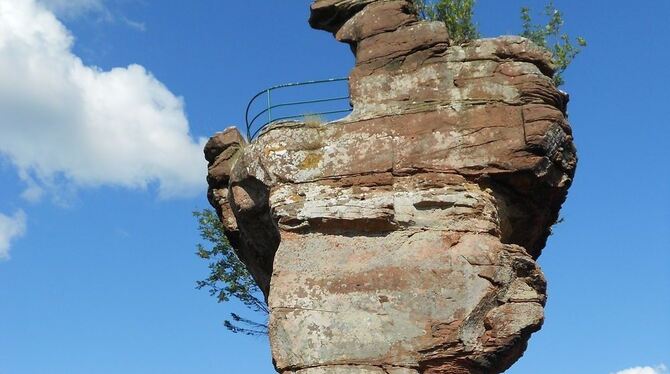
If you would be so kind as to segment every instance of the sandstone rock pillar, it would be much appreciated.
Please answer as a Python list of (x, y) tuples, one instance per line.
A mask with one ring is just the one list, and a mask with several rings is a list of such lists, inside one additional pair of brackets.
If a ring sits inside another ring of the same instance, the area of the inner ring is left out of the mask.
[(338, 40), (351, 44), (357, 60), (349, 81), (354, 112), (343, 120), (325, 124), (287, 122), (271, 125), (248, 145), (234, 127), (214, 136), (207, 145), (209, 200), (218, 211), (234, 247), (268, 297), (270, 310), (270, 340), (278, 373), (321, 374), (500, 373), (521, 357), (529, 337), (542, 326), (547, 283), (535, 260), (540, 255), (574, 175), (576, 155), (566, 114), (567, 97), (552, 84), (553, 66), (548, 52), (517, 36), (477, 40), (464, 45), (451, 45), (444, 24), (419, 20), (408, 0), (316, 0), (312, 5), (311, 26), (333, 33)]

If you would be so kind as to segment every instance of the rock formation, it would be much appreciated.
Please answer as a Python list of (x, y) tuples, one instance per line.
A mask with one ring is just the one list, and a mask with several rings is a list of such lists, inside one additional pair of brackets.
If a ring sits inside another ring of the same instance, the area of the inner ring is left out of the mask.
[(451, 45), (443, 23), (418, 20), (411, 3), (404, 0), (318, 0), (312, 3), (310, 25), (333, 33), (338, 40), (350, 44), (357, 60), (349, 81), (353, 113), (343, 120), (325, 124), (289, 122), (272, 124), (249, 144), (234, 127), (215, 135), (204, 150), (209, 164), (209, 198), (226, 227), (228, 238), (268, 298), (271, 311), (269, 331), (275, 365), (279, 373), (319, 374), (500, 373), (521, 357), (530, 335), (541, 327), (546, 296), (545, 278), (535, 261), (541, 252), (575, 173), (576, 157), (566, 113), (567, 97), (552, 84), (553, 66), (548, 52), (517, 36), (472, 41), (464, 45)]

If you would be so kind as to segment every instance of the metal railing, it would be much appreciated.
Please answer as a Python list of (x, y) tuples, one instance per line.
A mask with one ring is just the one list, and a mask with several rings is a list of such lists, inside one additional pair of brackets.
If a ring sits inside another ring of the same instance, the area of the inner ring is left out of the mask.
[[(334, 97), (303, 100), (273, 103), (273, 92), (282, 89), (292, 88), (311, 85), (324, 85), (339, 82), (348, 81), (348, 78), (331, 78), (333, 79), (318, 80), (277, 85), (264, 90), (255, 95), (250, 101), (246, 109), (245, 118), (247, 130), (247, 136), (249, 141), (256, 137), (261, 130), (271, 123), (284, 120), (303, 118), (309, 116), (326, 116), (351, 112), (352, 108), (349, 102), (350, 97), (347, 88), (347, 95)], [(287, 108), (298, 107), (309, 109), (308, 105), (343, 102), (346, 101), (347, 108), (339, 109), (343, 106), (339, 104), (328, 109), (315, 112), (308, 112), (302, 109), (300, 114), (290, 114), (292, 115), (281, 114), (277, 117), (273, 117), (273, 110), (276, 114), (280, 108)], [(251, 114), (252, 106), (265, 96), (266, 96), (264, 109), (257, 113)]]

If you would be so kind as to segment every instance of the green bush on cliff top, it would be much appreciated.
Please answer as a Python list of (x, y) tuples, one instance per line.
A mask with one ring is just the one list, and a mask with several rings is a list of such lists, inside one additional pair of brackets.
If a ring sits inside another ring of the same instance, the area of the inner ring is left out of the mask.
[(473, 20), (475, 0), (442, 0), (435, 2), (430, 2), (430, 0), (415, 0), (415, 5), (420, 16), (425, 19), (443, 21), (446, 25), (451, 39), (456, 43), (462, 43), (479, 38), (479, 33), (476, 25)]
[[(553, 61), (556, 66), (556, 71), (553, 79), (557, 87), (565, 83), (563, 74), (573, 60), (587, 44), (583, 37), (575, 38), (575, 45), (567, 33), (561, 32), (564, 24), (563, 13), (556, 8), (551, 0), (545, 8), (544, 14), (548, 19), (546, 25), (534, 24), (529, 7), (522, 7), (521, 13), (523, 31), (519, 34), (552, 52)], [(424, 19), (440, 21), (445, 23), (453, 43), (461, 44), (479, 38), (479, 33), (474, 18), (474, 12), (475, 0), (414, 0), (417, 13)]]

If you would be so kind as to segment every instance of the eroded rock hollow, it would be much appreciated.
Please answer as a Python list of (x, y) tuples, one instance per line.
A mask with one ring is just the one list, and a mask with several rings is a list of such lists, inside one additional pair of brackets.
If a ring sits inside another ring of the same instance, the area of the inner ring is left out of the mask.
[(267, 297), (271, 311), (269, 331), (275, 365), (279, 373), (319, 374), (497, 373), (504, 371), (522, 355), (530, 335), (542, 326), (546, 296), (546, 281), (535, 260), (540, 255), (572, 180), (577, 160), (566, 115), (567, 96), (555, 88), (550, 53), (517, 36), (477, 40), (464, 45), (451, 45), (444, 23), (419, 20), (410, 1), (340, 0), (316, 0), (311, 7), (310, 25), (333, 33), (338, 40), (350, 44), (357, 60), (349, 80), (353, 113), (345, 119), (325, 124), (286, 122), (271, 125), (249, 144), (234, 127), (215, 135), (204, 150), (209, 164), (209, 199), (220, 215), (229, 239)]

